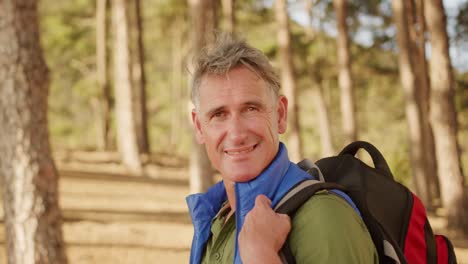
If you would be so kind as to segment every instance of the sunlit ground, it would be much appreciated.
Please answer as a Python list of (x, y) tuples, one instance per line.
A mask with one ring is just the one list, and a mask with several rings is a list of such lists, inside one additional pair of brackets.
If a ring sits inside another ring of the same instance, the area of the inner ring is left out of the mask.
[[(165, 169), (167, 177), (163, 179), (147, 179), (101, 173), (96, 174), (72, 172), (63, 172), (60, 184), (60, 200), (65, 221), (63, 228), (69, 262), (73, 264), (96, 263), (188, 263), (190, 244), (193, 232), (187, 212), (185, 198), (188, 192), (188, 187), (179, 172)], [(0, 263), (6, 263), (5, 250), (0, 250)], [(4, 248), (4, 230), (2, 225), (0, 233), (1, 246)]]
[[(60, 184), (60, 200), (65, 221), (63, 228), (67, 251), (70, 264), (98, 264), (173, 263), (188, 263), (190, 245), (193, 230), (186, 210), (185, 197), (188, 193), (188, 186), (186, 178), (186, 172), (180, 169), (156, 169), (149, 173), (153, 178), (146, 178), (121, 175), (118, 167), (105, 167), (105, 171), (113, 171), (113, 174), (101, 172), (97, 173), (89, 173), (97, 168), (86, 168), (82, 166), (67, 166), (68, 170), (62, 171), (62, 176)], [(455, 240), (456, 245), (460, 246), (456, 250), (459, 263), (468, 264), (468, 241)], [(431, 217), (431, 223), (435, 232), (444, 233), (443, 229), (445, 224), (443, 218)], [(0, 263), (7, 263), (5, 250), (0, 250)], [(0, 228), (0, 246), (4, 248), (4, 229)], [(80, 172), (76, 171), (75, 168), (80, 168)]]

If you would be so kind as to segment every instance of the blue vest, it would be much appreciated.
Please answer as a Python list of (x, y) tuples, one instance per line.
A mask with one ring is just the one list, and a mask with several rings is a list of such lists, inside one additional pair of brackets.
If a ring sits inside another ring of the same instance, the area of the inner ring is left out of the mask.
[[(236, 234), (234, 263), (242, 263), (239, 255), (237, 238), (244, 222), (246, 214), (253, 208), (256, 197), (261, 194), (266, 195), (272, 202), (272, 208), (276, 205), (286, 192), (296, 184), (306, 179), (310, 179), (310, 176), (289, 160), (286, 147), (280, 142), (279, 151), (271, 164), (257, 177), (251, 181), (243, 183), (235, 183), (236, 211), (235, 215), (236, 219)], [(223, 181), (216, 184), (205, 193), (191, 195), (186, 198), (192, 220), (194, 227), (194, 235), (192, 243), (190, 261), (191, 264), (197, 264), (201, 262), (205, 246), (211, 234), (211, 224), (213, 219), (221, 208), (222, 204), (227, 200), (227, 197)]]
[[(273, 209), (279, 201), (287, 192), (287, 191), (298, 183), (307, 179), (311, 179), (311, 176), (289, 160), (286, 147), (280, 142), (279, 150), (276, 156), (270, 165), (257, 177), (251, 181), (242, 183), (235, 183), (236, 210), (235, 214), (236, 220), (236, 236), (234, 256), (234, 264), (242, 264), (238, 249), (238, 236), (244, 222), (246, 214), (254, 207), (256, 197), (261, 194), (267, 196), (272, 202)], [(224, 183), (221, 181), (214, 185), (205, 193), (189, 195), (186, 199), (194, 227), (194, 236), (192, 242), (190, 260), (190, 264), (197, 264), (201, 262), (205, 246), (211, 234), (211, 224), (213, 219), (221, 208), (222, 205), (227, 199)], [(355, 205), (346, 194), (339, 192), (338, 194), (344, 198), (355, 208)]]

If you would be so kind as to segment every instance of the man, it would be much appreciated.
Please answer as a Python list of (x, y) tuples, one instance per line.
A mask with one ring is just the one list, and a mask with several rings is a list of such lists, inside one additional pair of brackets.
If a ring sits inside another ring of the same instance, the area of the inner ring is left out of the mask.
[[(195, 230), (192, 245), (190, 263), (242, 263), (241, 254), (245, 263), (280, 263), (278, 252), (290, 229), (288, 218), (274, 213), (270, 208), (275, 205), (289, 189), (299, 182), (311, 177), (289, 160), (285, 145), (280, 142), (278, 136), (286, 131), (288, 99), (279, 93), (280, 85), (276, 73), (264, 54), (246, 43), (223, 34), (211, 48), (205, 49), (197, 59), (192, 84), (192, 100), (195, 107), (192, 112), (192, 118), (198, 143), (204, 144), (211, 163), (220, 173), (223, 179), (204, 194), (196, 194), (186, 197)], [(291, 229), (287, 240), (297, 263), (373, 263), (378, 261), (377, 253), (362, 219), (344, 199), (327, 191), (315, 195), (301, 207), (291, 221)], [(241, 238), (243, 252), (239, 251), (239, 233), (244, 228)]]

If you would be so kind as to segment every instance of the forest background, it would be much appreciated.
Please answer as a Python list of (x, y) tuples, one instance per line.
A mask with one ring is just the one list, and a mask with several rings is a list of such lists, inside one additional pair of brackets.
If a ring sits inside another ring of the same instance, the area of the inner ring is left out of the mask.
[[(99, 253), (83, 250), (83, 244), (103, 244), (98, 235), (115, 237), (108, 245), (118, 255), (115, 240), (135, 239), (134, 245), (159, 253), (169, 251), (166, 262), (179, 262), (187, 257), (190, 237), (189, 227), (183, 201), (188, 192), (204, 191), (217, 178), (203, 153), (193, 142), (190, 119), (189, 86), (192, 58), (202, 46), (213, 40), (212, 32), (234, 32), (268, 55), (281, 75), (284, 92), (296, 106), (290, 113), (293, 122), (283, 140), (289, 143), (293, 161), (305, 156), (313, 160), (336, 153), (349, 141), (358, 139), (374, 143), (385, 156), (396, 179), (416, 191), (422, 198), (432, 215), (440, 217), (447, 228), (447, 209), (440, 194), (446, 182), (454, 182), (466, 200), (466, 175), (468, 165), (468, 2), (448, 0), (444, 2), (451, 57), (453, 82), (451, 98), (457, 119), (451, 125), (459, 151), (457, 157), (447, 156), (437, 159), (458, 160), (462, 179), (437, 177), (436, 169), (422, 153), (435, 153), (435, 149), (426, 148), (423, 129), (414, 128), (415, 120), (429, 118), (430, 97), (419, 94), (432, 83), (431, 61), (430, 23), (424, 23), (420, 0), (410, 1), (338, 1), (316, 0), (272, 1), (238, 0), (234, 1), (158, 0), (113, 1), (97, 0), (53, 1), (38, 1), (39, 31), (44, 57), (49, 69), (48, 128), (52, 154), (62, 178), (61, 185), (65, 240), (70, 261), (74, 263), (101, 263), (106, 256), (110, 263), (133, 263), (135, 255), (111, 258), (103, 251)], [(156, 243), (164, 244), (161, 233), (164, 228), (170, 235), (180, 229), (183, 235), (173, 237), (175, 248), (151, 248)], [(157, 239), (144, 242), (135, 234), (111, 235), (122, 227), (130, 232), (147, 232)], [(93, 187), (76, 179), (105, 179), (124, 184), (117, 186), (103, 182)], [(135, 182), (163, 187), (157, 197), (144, 187), (131, 187)], [(412, 82), (406, 82), (401, 72), (412, 72)], [(351, 89), (344, 87), (341, 78), (350, 78)], [(86, 198), (103, 199), (101, 208)], [(150, 224), (153, 220), (165, 227), (159, 229)], [(140, 192), (146, 197), (137, 199), (132, 192)], [(409, 109), (415, 104), (420, 107), (416, 114)], [(170, 221), (180, 222), (182, 226), (167, 225)], [(401, 40), (400, 32), (406, 32), (406, 42)], [(142, 261), (150, 261), (156, 256), (148, 255)], [(457, 246), (468, 248), (466, 243), (458, 242)], [(135, 225), (129, 228), (127, 216)], [(281, 34), (289, 40), (283, 44)], [(402, 13), (394, 12), (400, 6)]]
[[(96, 65), (96, 28), (95, 23), (96, 9), (94, 1), (84, 0), (51, 4), (44, 0), (41, 3), (41, 34), (44, 51), (51, 73), (49, 108), (51, 142), (55, 150), (71, 149), (96, 150), (102, 147), (98, 104), (102, 97), (102, 91), (99, 86)], [(359, 139), (374, 142), (385, 155), (393, 172), (402, 181), (408, 184), (411, 175), (407, 126), (405, 116), (404, 92), (399, 81), (396, 31), (392, 22), (390, 1), (356, 1), (353, 12), (348, 19), (351, 39), (365, 36), (365, 45), (351, 41), (350, 49), (355, 90), (356, 109), (359, 126)], [(163, 153), (188, 159), (190, 151), (192, 130), (190, 121), (189, 88), (188, 80), (190, 73), (188, 68), (190, 47), (189, 33), (190, 27), (187, 2), (180, 0), (145, 0), (143, 4), (145, 63), (149, 139), (152, 153)], [(305, 8), (305, 1), (289, 1), (291, 13), (295, 11), (301, 24), (292, 19), (292, 40), (294, 61), (297, 68), (297, 85), (304, 146), (304, 157), (315, 159), (322, 157), (321, 153), (317, 119), (311, 95), (314, 83), (310, 76), (311, 67), (322, 83), (325, 97), (329, 112), (333, 145), (337, 150), (346, 144), (341, 123), (337, 67), (336, 24), (334, 14), (327, 1), (317, 1), (313, 16), (316, 33), (312, 42), (308, 37), (307, 18), (303, 17), (305, 12), (298, 13), (297, 8)], [(451, 3), (448, 15), (453, 59), (455, 66), (455, 99), (459, 125), (459, 140), (462, 151), (462, 162), (464, 171), (468, 171), (468, 113), (468, 52), (465, 19), (467, 11), (460, 1), (459, 6)], [(278, 54), (275, 19), (271, 1), (236, 1), (236, 31), (254, 46), (264, 51), (274, 62)], [(112, 116), (108, 149), (117, 150), (115, 119)], [(109, 82), (115, 80), (109, 75)], [(110, 40), (106, 44), (112, 46)]]

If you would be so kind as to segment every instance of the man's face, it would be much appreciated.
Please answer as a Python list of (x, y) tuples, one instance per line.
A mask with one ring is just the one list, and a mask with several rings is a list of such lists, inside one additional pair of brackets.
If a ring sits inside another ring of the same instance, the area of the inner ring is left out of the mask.
[(263, 79), (242, 65), (231, 70), (225, 75), (208, 75), (203, 77), (199, 89), (199, 104), (198, 109), (191, 112), (198, 142), (205, 145), (209, 159), (225, 180), (233, 182), (245, 182), (257, 177), (269, 164), (274, 158), (278, 150), (279, 144), (278, 133), (285, 133), (287, 121), (287, 99), (283, 96), (277, 97)]

